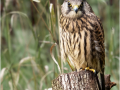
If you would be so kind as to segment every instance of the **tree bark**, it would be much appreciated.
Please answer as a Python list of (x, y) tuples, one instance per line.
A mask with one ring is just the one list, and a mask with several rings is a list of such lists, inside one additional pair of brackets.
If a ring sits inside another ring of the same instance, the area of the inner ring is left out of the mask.
[[(82, 71), (77, 72), (75, 71), (70, 73), (64, 74), (62, 74), (58, 77), (52, 81), (52, 90), (101, 90), (99, 82), (97, 75), (96, 76), (93, 72), (89, 71), (82, 70)], [(110, 81), (110, 75), (106, 75), (105, 77), (105, 81), (108, 81), (107, 82), (107, 83), (105, 82), (106, 85), (105, 84), (106, 90), (110, 90), (115, 84), (116, 86), (116, 83)]]

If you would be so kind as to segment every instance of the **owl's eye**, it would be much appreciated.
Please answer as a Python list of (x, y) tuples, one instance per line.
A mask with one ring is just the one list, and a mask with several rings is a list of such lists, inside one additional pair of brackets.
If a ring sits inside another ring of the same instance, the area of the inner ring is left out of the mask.
[(81, 7), (83, 7), (83, 1), (80, 6)]
[(69, 3), (71, 2), (68, 2), (68, 6), (70, 7), (73, 6)]
[(79, 9), (82, 9), (83, 7), (83, 1), (79, 7)]

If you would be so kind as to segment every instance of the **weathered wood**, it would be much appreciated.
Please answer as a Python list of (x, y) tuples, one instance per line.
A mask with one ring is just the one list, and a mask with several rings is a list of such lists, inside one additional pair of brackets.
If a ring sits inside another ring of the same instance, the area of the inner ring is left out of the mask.
[(105, 75), (105, 89), (107, 90), (109, 90), (114, 86), (117, 84), (115, 82), (111, 82), (110, 77), (110, 75)]
[[(62, 74), (58, 77), (52, 81), (52, 90), (100, 90), (99, 82), (97, 77), (93, 72), (89, 71), (82, 70), (82, 71), (77, 72), (75, 71), (70, 73), (64, 74)], [(111, 88), (109, 84), (110, 84), (111, 81), (110, 80), (110, 77), (105, 78), (107, 77), (104, 78), (108, 80), (107, 81), (110, 81), (108, 82), (107, 82), (106, 86), (108, 87), (106, 88)], [(109, 90), (111, 89), (106, 89)]]

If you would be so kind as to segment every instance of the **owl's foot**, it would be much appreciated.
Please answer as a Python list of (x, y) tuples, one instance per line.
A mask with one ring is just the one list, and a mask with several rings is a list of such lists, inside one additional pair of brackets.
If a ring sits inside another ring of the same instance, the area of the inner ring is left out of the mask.
[(88, 67), (86, 67), (85, 70), (87, 70), (91, 71), (95, 74), (97, 74), (97, 71), (95, 69), (91, 69)]

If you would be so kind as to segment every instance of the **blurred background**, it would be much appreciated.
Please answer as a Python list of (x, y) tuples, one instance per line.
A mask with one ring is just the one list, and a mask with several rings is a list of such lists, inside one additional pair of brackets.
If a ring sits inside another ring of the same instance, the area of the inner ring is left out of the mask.
[[(59, 26), (58, 28), (59, 23), (60, 7), (63, 1), (64, 0), (36, 0), (36, 3), (35, 1), (31, 0), (1, 0), (0, 6), (1, 14), (1, 52), (1, 71), (0, 76), (1, 90), (46, 90), (52, 86), (51, 84), (52, 80), (56, 78), (60, 73), (57, 66), (61, 66), (60, 67), (63, 72), (63, 73), (67, 73), (71, 72), (69, 65), (67, 63), (62, 65), (59, 52)], [(106, 61), (105, 70), (105, 74), (110, 74), (111, 76), (111, 81), (117, 83), (117, 85), (110, 90), (119, 90), (119, 56), (119, 0), (87, 0), (91, 6), (94, 12), (101, 20), (103, 24), (105, 35), (105, 50), (106, 54), (105, 63)], [(52, 53), (59, 65), (57, 65), (56, 65), (51, 56)], [(51, 46), (55, 43), (57, 43), (57, 45), (51, 48)], [(51, 54), (50, 51), (50, 47), (51, 49)]]

